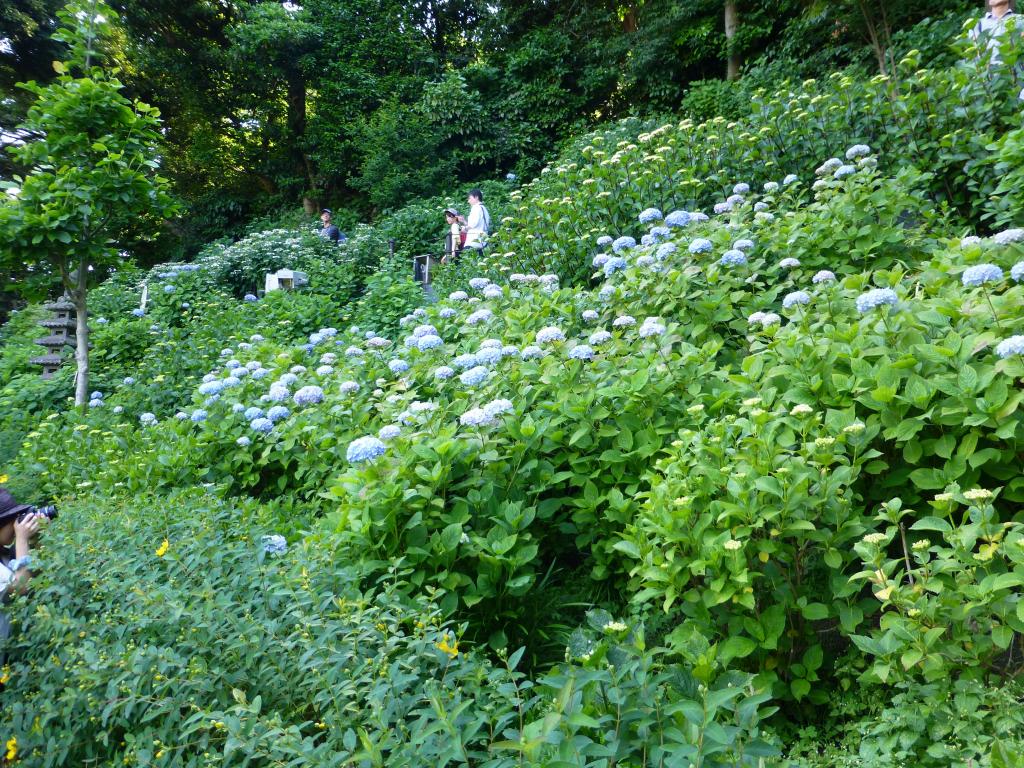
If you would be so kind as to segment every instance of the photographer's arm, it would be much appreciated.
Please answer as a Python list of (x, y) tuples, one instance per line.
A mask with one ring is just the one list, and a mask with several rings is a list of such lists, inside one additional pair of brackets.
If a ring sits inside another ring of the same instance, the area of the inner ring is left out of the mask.
[[(41, 526), (41, 515), (36, 514), (22, 520), (15, 522), (15, 558), (20, 561), (31, 556), (31, 542)], [(31, 574), (28, 564), (19, 566), (15, 571), (9, 589), (15, 590), (20, 594), (24, 594), (27, 590)]]

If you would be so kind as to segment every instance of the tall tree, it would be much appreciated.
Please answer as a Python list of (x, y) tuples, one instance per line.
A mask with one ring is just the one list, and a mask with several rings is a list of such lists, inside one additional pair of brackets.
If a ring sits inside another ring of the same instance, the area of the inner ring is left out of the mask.
[(0, 264), (19, 277), (18, 287), (25, 292), (57, 283), (68, 293), (77, 310), (75, 405), (85, 407), (89, 390), (89, 362), (88, 293), (90, 270), (120, 263), (122, 250), (157, 217), (170, 215), (174, 210), (165, 179), (159, 175), (160, 124), (157, 110), (141, 102), (127, 100), (114, 71), (101, 67), (104, 42), (112, 32), (112, 10), (98, 0), (71, 3), (58, 15), (63, 24), (55, 37), (70, 48), (66, 61), (54, 65), (59, 77), (47, 86), (31, 82), (22, 86), (35, 97), (22, 128), (27, 138), (24, 144), (10, 150), (25, 172), (4, 183), (7, 192), (0, 204)]

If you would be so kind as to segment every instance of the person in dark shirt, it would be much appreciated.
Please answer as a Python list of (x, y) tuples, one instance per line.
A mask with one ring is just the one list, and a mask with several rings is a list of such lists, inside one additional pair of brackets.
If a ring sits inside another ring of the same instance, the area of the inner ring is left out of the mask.
[(336, 243), (345, 242), (347, 239), (337, 226), (332, 223), (332, 213), (331, 209), (326, 208), (321, 210), (321, 220), (323, 225), (319, 232), (320, 236)]

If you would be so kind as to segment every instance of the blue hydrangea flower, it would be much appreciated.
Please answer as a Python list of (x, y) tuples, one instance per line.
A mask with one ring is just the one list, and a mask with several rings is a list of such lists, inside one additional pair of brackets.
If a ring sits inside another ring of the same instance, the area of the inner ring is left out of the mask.
[(470, 314), (465, 321), (467, 325), (475, 325), (487, 322), (491, 320), (493, 316), (493, 312), (488, 309), (480, 309)]
[(157, 419), (155, 414), (149, 412), (145, 412), (140, 414), (139, 421), (144, 426), (151, 426), (157, 424)]
[(104, 396), (102, 392), (98, 391), (95, 391), (90, 394), (91, 399), (98, 399), (102, 400)]
[(846, 152), (845, 157), (849, 160), (854, 160), (860, 157), (869, 155), (871, 151), (869, 146), (862, 144), (857, 144), (850, 147)]
[(656, 263), (654, 257), (649, 255), (645, 255), (637, 258), (636, 261), (636, 266), (641, 267), (650, 267)]
[(233, 370), (242, 366), (241, 362), (236, 359), (230, 359), (224, 364), (228, 369)]
[(623, 251), (635, 248), (637, 244), (635, 238), (628, 236), (622, 236), (613, 241), (612, 248), (615, 253), (619, 253)]
[(508, 172), (506, 175), (506, 180), (509, 182), (515, 182), (517, 179), (517, 175), (513, 172)]
[[(266, 414), (266, 418), (270, 419), (273, 423), (289, 417), (290, 413), (289, 409), (280, 405), (270, 407)], [(249, 414), (247, 410), (247, 419)]]
[(244, 301), (249, 302), (254, 302), (258, 301), (258, 297), (251, 293), (247, 293), (244, 297)]
[(220, 395), (214, 395), (207, 397), (204, 401), (204, 406), (208, 408), (218, 401), (220, 399)]
[(800, 262), (799, 259), (792, 257), (788, 257), (783, 259), (779, 263), (779, 267), (786, 269), (796, 268), (800, 266)]
[(613, 327), (620, 328), (633, 326), (636, 322), (632, 316), (624, 315), (616, 318), (613, 322)]
[(705, 238), (697, 238), (690, 243), (688, 247), (689, 253), (694, 254), (708, 253), (712, 250), (713, 246), (712, 242)]
[(123, 406), (117, 405), (112, 410), (114, 414), (121, 414), (124, 410)]
[(468, 282), (469, 286), (475, 290), (481, 290), (492, 282), (487, 278), (483, 277), (473, 277)]
[(607, 253), (600, 253), (595, 256), (592, 261), (592, 266), (595, 268), (601, 268), (609, 261), (610, 257)]
[(650, 235), (657, 240), (663, 240), (669, 237), (671, 233), (670, 229), (666, 226), (654, 226), (650, 231)]
[(898, 296), (892, 289), (884, 288), (870, 290), (861, 294), (856, 300), (856, 307), (859, 312), (864, 313), (876, 308), (887, 305), (892, 306), (896, 305), (898, 301)]
[(726, 213), (732, 210), (733, 205), (730, 201), (725, 201), (714, 204), (713, 208), (713, 212), (718, 215)]
[(392, 373), (397, 375), (405, 372), (409, 370), (409, 364), (405, 361), (401, 359), (394, 359), (388, 362), (388, 366)]
[(100, 325), (104, 325), (109, 323), (108, 319), (104, 317), (98, 317), (95, 322)]
[(251, 445), (251, 439), (246, 436), (242, 436), (236, 439), (236, 444), (241, 447), (247, 447)]
[(833, 175), (835, 179), (841, 179), (847, 177), (856, 173), (856, 167), (852, 165), (842, 165), (837, 169), (836, 169)]
[(242, 403), (236, 403), (231, 406), (231, 411), (236, 414), (242, 412), (246, 410), (246, 406)]
[(544, 350), (540, 347), (535, 345), (531, 345), (524, 347), (520, 354), (520, 355), (523, 360), (528, 360), (542, 358), (545, 354)]
[(209, 374), (204, 375), (202, 379), (202, 383), (208, 383), (216, 380), (216, 375), (212, 373), (207, 373)]
[(687, 211), (683, 210), (677, 210), (671, 212), (665, 217), (664, 222), (668, 227), (677, 228), (681, 228), (685, 227), (690, 223), (691, 217)]
[(616, 287), (611, 284), (607, 284), (600, 289), (598, 293), (598, 297), (602, 302), (607, 302), (616, 296)]
[(590, 309), (583, 311), (581, 315), (582, 319), (586, 322), (593, 322), (597, 321), (599, 316), (597, 311)]
[(450, 318), (456, 315), (457, 311), (453, 308), (445, 306), (439, 309), (438, 314), (440, 318), (446, 319)]
[(654, 221), (658, 221), (662, 220), (662, 213), (658, 208), (651, 207), (643, 210), (638, 217), (640, 223), (646, 224)]
[(443, 340), (438, 336), (434, 335), (432, 336), (424, 336), (419, 339), (417, 346), (420, 351), (426, 351), (443, 346)]
[(762, 326), (766, 328), (775, 325), (779, 325), (781, 322), (781, 317), (775, 313), (764, 313), (761, 319)]
[(263, 417), (250, 421), (250, 428), (255, 431), (264, 434), (270, 433), (273, 428), (273, 423), (270, 419)]
[(773, 181), (769, 181), (763, 185), (763, 189), (766, 194), (776, 193), (779, 189), (779, 184)]
[[(185, 411), (179, 411), (175, 413), (174, 418), (179, 421), (183, 421), (188, 420), (189, 416)], [(142, 416), (146, 416), (148, 414), (142, 414), (139, 419), (142, 420)], [(155, 416), (154, 418), (154, 424), (155, 422)], [(151, 416), (153, 415), (149, 414)]]
[(294, 402), (298, 405), (307, 405), (316, 404), (322, 402), (324, 398), (323, 390), (320, 387), (313, 385), (303, 387), (296, 392), (293, 397)]
[(244, 412), (244, 418), (248, 421), (252, 421), (265, 415), (263, 410), (257, 407), (253, 406), (252, 407), (246, 408)]
[(816, 175), (821, 176), (832, 174), (843, 165), (842, 161), (837, 158), (830, 158), (815, 170)]
[(745, 252), (752, 250), (755, 246), (754, 240), (748, 239), (737, 239), (733, 245), (733, 249)]
[(1024, 240), (1024, 229), (1020, 228), (1015, 228), (1002, 231), (992, 236), (991, 240), (998, 245), (1006, 245)]
[(568, 355), (570, 359), (585, 360), (589, 360), (593, 358), (594, 353), (594, 349), (587, 345), (580, 344), (571, 349)]
[(503, 292), (502, 288), (494, 284), (491, 284), (484, 289), (482, 293), (484, 298), (491, 299), (501, 298), (503, 296)]
[(553, 326), (548, 326), (537, 332), (536, 337), (537, 344), (544, 344), (564, 341), (566, 337), (560, 328)]
[(819, 270), (812, 278), (812, 283), (817, 284), (828, 283), (837, 281), (834, 273), (828, 270)]
[(504, 345), (501, 350), (503, 357), (509, 357), (514, 356), (519, 354), (519, 349), (514, 345)]
[(198, 409), (193, 411), (190, 417), (190, 420), (195, 423), (199, 423), (206, 420), (208, 415), (206, 410)]
[(264, 378), (272, 372), (268, 369), (260, 368), (253, 371), (250, 378), (257, 380)]
[(789, 174), (784, 177), (782, 184), (785, 186), (788, 186), (792, 184), (797, 182), (800, 178), (795, 174)]
[(496, 399), (483, 406), (483, 410), (492, 417), (496, 417), (514, 411), (514, 404), (509, 399)]
[(476, 366), (460, 374), (460, 379), (461, 383), (467, 386), (478, 386), (487, 380), (489, 372), (487, 368), (482, 366)]
[(131, 314), (139, 319), (145, 315), (145, 311), (140, 308), (136, 308), (131, 310)]
[(593, 332), (589, 337), (588, 342), (592, 345), (598, 346), (612, 340), (612, 334), (604, 329)]
[(995, 282), (1003, 279), (1003, 270), (994, 264), (980, 264), (966, 269), (962, 276), (962, 284), (966, 287), (970, 287), (979, 286), (989, 282)]
[(1024, 261), (1020, 261), (1013, 265), (1010, 272), (1011, 278), (1018, 283), (1024, 282)]
[(608, 246), (613, 242), (613, 238), (608, 235), (603, 235), (598, 237), (596, 241), (597, 246), (603, 248)]
[(454, 369), (448, 366), (440, 366), (433, 371), (434, 377), (443, 380), (450, 379), (455, 373)]
[(638, 330), (638, 335), (643, 338), (647, 338), (653, 336), (658, 336), (664, 334), (666, 327), (654, 318), (646, 318)]
[(282, 402), (290, 397), (290, 393), (287, 387), (276, 383), (271, 386), (267, 396), (269, 401), (276, 402)]
[(376, 437), (370, 436), (365, 436), (352, 441), (347, 448), (346, 457), (350, 463), (356, 463), (369, 462), (374, 460), (385, 454), (386, 450), (386, 446), (381, 440)]
[(102, 399), (94, 398), (90, 399), (88, 405), (92, 408), (101, 407), (104, 405), (104, 401)]
[(264, 552), (269, 555), (278, 555), (285, 554), (287, 550), (287, 543), (284, 537), (278, 534), (266, 535), (261, 537), (261, 543)]
[(460, 370), (465, 370), (477, 366), (479, 362), (476, 355), (469, 353), (465, 353), (454, 358), (451, 362), (454, 367)]
[(238, 377), (231, 375), (222, 380), (225, 389), (226, 388), (237, 386), (240, 384), (240, 380)]
[(668, 242), (660, 245), (655, 252), (655, 256), (659, 261), (663, 261), (670, 255), (677, 251), (676, 243)]
[(198, 392), (203, 395), (207, 395), (218, 394), (223, 390), (225, 385), (222, 381), (215, 380), (213, 381), (205, 382), (200, 385), (198, 389)]
[(1007, 359), (1015, 355), (1024, 355), (1024, 335), (1015, 335), (1004, 340), (998, 344), (995, 351), (998, 357), (1002, 359)]
[(326, 376), (334, 372), (334, 368), (329, 365), (321, 365), (316, 370), (316, 374), (319, 376)]
[(785, 296), (782, 303), (784, 308), (788, 309), (798, 305), (805, 305), (810, 303), (810, 295), (803, 291), (794, 291)]
[(747, 258), (743, 251), (736, 249), (732, 249), (725, 251), (719, 260), (719, 265), (724, 267), (733, 266), (740, 266), (747, 263)]
[(401, 433), (401, 429), (398, 425), (390, 424), (381, 428), (378, 433), (378, 437), (383, 441), (388, 441), (397, 438)]
[(473, 427), (487, 426), (495, 423), (496, 417), (489, 414), (482, 408), (473, 408), (468, 410), (460, 416), (460, 423), (465, 426), (475, 426)]
[(656, 238), (651, 234), (646, 234), (641, 237), (640, 242), (641, 246), (648, 247), (653, 246), (656, 242)]
[(488, 347), (479, 350), (476, 354), (478, 361), (484, 365), (493, 365), (499, 362), (502, 358), (502, 352), (500, 348), (494, 348)]
[(343, 382), (339, 386), (339, 391), (343, 394), (351, 394), (357, 392), (360, 388), (359, 382), (348, 380)]
[(769, 206), (765, 201), (759, 201), (754, 204), (753, 211), (754, 209), (755, 213), (759, 213), (768, 211)]
[(749, 184), (745, 183), (737, 183), (733, 188), (733, 193), (736, 195), (745, 195), (750, 192), (750, 188)]
[(465, 291), (458, 290), (450, 293), (448, 298), (452, 301), (464, 301), (468, 300), (469, 296)]
[(618, 271), (624, 270), (627, 265), (627, 261), (621, 257), (612, 257), (604, 264), (604, 272), (607, 277)]

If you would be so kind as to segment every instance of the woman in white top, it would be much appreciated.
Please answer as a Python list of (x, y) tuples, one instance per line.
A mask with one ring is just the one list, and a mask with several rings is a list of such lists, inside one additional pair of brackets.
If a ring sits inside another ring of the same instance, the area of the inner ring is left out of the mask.
[[(45, 515), (31, 512), (32, 507), (17, 503), (6, 489), (0, 488), (0, 604), (6, 602), (14, 591), (23, 592), (30, 578), (31, 554), (31, 543), (41, 526)], [(0, 613), (0, 640), (9, 636), (10, 626), (5, 614)]]

